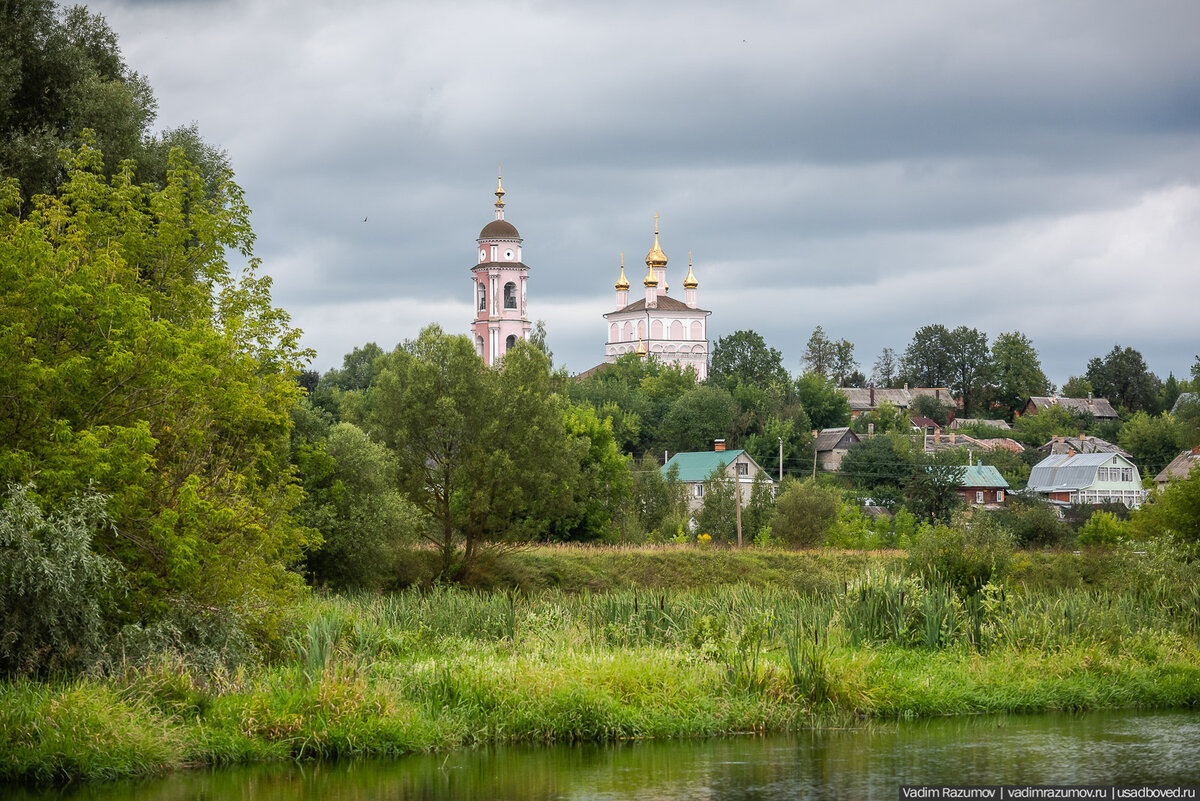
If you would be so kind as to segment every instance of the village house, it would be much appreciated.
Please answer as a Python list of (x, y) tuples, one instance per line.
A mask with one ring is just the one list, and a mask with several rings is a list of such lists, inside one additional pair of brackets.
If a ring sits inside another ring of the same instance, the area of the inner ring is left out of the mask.
[(1077, 436), (1056, 436), (1037, 449), (1047, 455), (1058, 455), (1076, 453), (1116, 453), (1131, 459), (1132, 455), (1122, 449), (1118, 446), (1098, 437), (1081, 434)]
[(962, 467), (963, 472), (956, 492), (965, 504), (972, 507), (999, 508), (1005, 503), (1009, 486), (996, 467), (990, 465), (973, 464)]
[[(725, 440), (715, 440), (713, 451), (701, 452), (680, 452), (672, 456), (660, 470), (666, 476), (673, 468), (677, 470), (677, 478), (688, 487), (689, 510), (695, 514), (703, 506), (704, 482), (718, 470), (723, 470), (727, 476), (737, 482), (743, 507), (749, 502), (755, 478), (761, 474), (769, 480), (771, 476), (743, 449), (725, 450)], [(778, 488), (776, 482), (771, 481), (772, 493)]]
[(1114, 421), (1118, 419), (1118, 414), (1107, 399), (1101, 398), (1093, 398), (1089, 392), (1088, 398), (1070, 398), (1054, 395), (1047, 397), (1038, 396), (1030, 397), (1025, 406), (1017, 413), (1017, 417), (1036, 414), (1041, 410), (1055, 406), (1079, 413), (1091, 415), (1098, 421)]
[(1111, 453), (1051, 454), (1033, 467), (1027, 485), (1028, 491), (1044, 496), (1052, 502), (1062, 504), (1120, 502), (1131, 508), (1139, 507), (1145, 497), (1138, 468), (1124, 455)]
[(829, 472), (837, 472), (845, 455), (852, 446), (860, 442), (860, 437), (847, 427), (827, 428), (815, 433), (815, 447), (817, 460), (823, 470)]
[(958, 407), (959, 405), (948, 388), (909, 388), (907, 384), (901, 389), (892, 389), (876, 388), (873, 384), (865, 388), (851, 387), (842, 387), (837, 390), (846, 396), (850, 406), (852, 419), (858, 417), (862, 414), (877, 409), (880, 403), (886, 402), (903, 411), (908, 410), (917, 396), (924, 395), (931, 396), (947, 405)]
[(1191, 449), (1182, 452), (1155, 477), (1154, 482), (1157, 489), (1163, 489), (1171, 479), (1186, 479), (1194, 468), (1200, 465), (1200, 445)]

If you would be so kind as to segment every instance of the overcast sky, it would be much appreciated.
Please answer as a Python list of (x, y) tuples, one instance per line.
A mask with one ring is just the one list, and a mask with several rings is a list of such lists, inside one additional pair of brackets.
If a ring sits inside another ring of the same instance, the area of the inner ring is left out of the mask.
[(110, 20), (130, 67), (148, 76), (158, 98), (160, 127), (197, 122), (206, 140), (227, 149), (254, 213), (258, 254), (322, 371), (339, 365), (346, 351), (371, 340), (388, 349), (432, 322), (465, 334), (472, 318), (470, 275), (479, 229), (492, 219), (497, 164), (503, 162), (506, 215), (524, 237), (531, 319), (545, 319), (556, 361), (576, 373), (601, 362), (621, 251), (637, 291), (658, 213), (672, 295), (680, 297), (690, 249), (712, 339), (740, 329), (756, 329), (797, 374), (803, 347), (815, 325), (851, 342), (866, 374), (884, 346), (902, 351), (922, 324), (968, 325), (994, 336), (1018, 329), (1033, 339), (1050, 380), (1060, 384), (1117, 344), (1140, 349), (1156, 374), (1184, 376), (1200, 348), (1200, 4), (1190, 0), (811, 2), (335, 2), (267, 0), (169, 2), (102, 0), (87, 5)]

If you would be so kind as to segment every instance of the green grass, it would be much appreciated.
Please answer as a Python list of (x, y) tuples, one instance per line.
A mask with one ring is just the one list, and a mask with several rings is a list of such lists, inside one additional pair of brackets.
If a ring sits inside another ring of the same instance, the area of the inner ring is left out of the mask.
[[(1200, 702), (1200, 592), (1129, 578), (1129, 563), (1120, 563), (1121, 577), (1096, 569), (1092, 580), (1053, 586), (1039, 578), (1051, 569), (1026, 564), (1024, 578), (964, 600), (941, 585), (903, 576), (895, 555), (700, 552), (665, 549), (539, 549), (507, 556), (519, 567), (492, 564), (493, 577), (523, 575), (494, 592), (440, 586), (373, 596), (314, 596), (290, 611), (294, 632), (273, 662), (205, 675), (170, 657), (102, 679), (0, 683), (0, 779), (41, 784), (145, 775), (190, 765), (416, 752), (495, 742), (552, 742), (701, 736), (750, 731), (789, 730), (857, 717), (897, 717), (1070, 709), (1190, 706)], [(515, 590), (552, 573), (562, 582), (573, 576), (604, 576), (604, 582)]]

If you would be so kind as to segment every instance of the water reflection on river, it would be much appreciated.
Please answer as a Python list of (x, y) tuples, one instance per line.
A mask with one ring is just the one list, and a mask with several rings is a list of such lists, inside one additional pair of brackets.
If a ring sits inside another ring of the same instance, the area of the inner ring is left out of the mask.
[(332, 764), (278, 765), (190, 772), (146, 782), (107, 785), (68, 792), (17, 794), (20, 799), (179, 801), (198, 799), (367, 801), (377, 799), (507, 799), (514, 801), (533, 799), (690, 799), (896, 799), (901, 784), (1200, 784), (1200, 712), (1134, 713), (1127, 712), (947, 719), (875, 725), (854, 730), (816, 731), (799, 735), (668, 742), (649, 741), (545, 748), (500, 747), (388, 760), (363, 760)]

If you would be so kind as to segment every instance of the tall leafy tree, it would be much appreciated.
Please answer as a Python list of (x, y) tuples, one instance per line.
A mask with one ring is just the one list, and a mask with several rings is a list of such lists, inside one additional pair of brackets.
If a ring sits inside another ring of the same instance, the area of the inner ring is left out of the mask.
[(986, 334), (975, 329), (959, 326), (949, 333), (951, 380), (948, 386), (962, 401), (964, 416), (971, 417), (978, 412), (992, 374), (991, 357)]
[(901, 382), (900, 378), (901, 366), (899, 358), (892, 347), (884, 347), (873, 366), (872, 381), (878, 386), (884, 388), (897, 388)]
[(931, 387), (949, 387), (953, 381), (954, 367), (952, 356), (954, 348), (951, 342), (950, 332), (942, 324), (931, 324), (922, 327), (915, 332), (901, 359), (901, 371), (907, 382), (914, 386)]
[[(130, 164), (110, 180), (103, 177), (104, 157), (92, 144), (84, 144), (67, 163), (68, 174), (58, 197), (42, 197), (23, 219), (15, 215), (19, 191), (10, 181), (0, 191), (0, 484), (35, 482), (40, 502), (53, 509), (86, 488), (108, 495), (113, 528), (97, 533), (96, 548), (121, 562), (129, 591), (121, 600), (131, 615), (146, 618), (164, 610), (167, 598), (185, 598), (210, 607), (235, 606), (267, 619), (279, 595), (296, 587), (297, 575), (287, 570), (311, 535), (291, 517), (299, 496), (286, 461), (290, 409), (300, 393), (292, 377), (306, 356), (285, 313), (271, 305), (269, 278), (255, 276), (249, 213), (229, 175), (222, 176), (224, 205), (211, 204), (205, 180), (176, 152), (165, 189), (137, 185)], [(239, 278), (230, 273), (225, 256), (230, 249), (248, 256), (250, 269)]]
[(769, 346), (757, 332), (750, 330), (741, 330), (719, 338), (714, 343), (708, 381), (720, 384), (730, 391), (740, 382), (765, 388), (773, 384), (788, 383), (789, 377), (783, 366), (782, 357), (779, 351)]
[(1071, 376), (1063, 386), (1062, 391), (1062, 395), (1069, 398), (1086, 398), (1094, 393), (1094, 388), (1090, 382), (1086, 378), (1079, 376)]
[(63, 149), (74, 149), (85, 130), (91, 130), (103, 158), (102, 173), (114, 176), (125, 158), (137, 160), (137, 182), (166, 186), (170, 151), (180, 148), (194, 166), (197, 177), (208, 185), (206, 202), (220, 204), (227, 200), (219, 191), (229, 165), (226, 153), (203, 142), (194, 125), (153, 134), (150, 130), (158, 105), (147, 80), (127, 66), (117, 44), (117, 36), (102, 17), (79, 5), (61, 10), (51, 0), (26, 0), (0, 4), (0, 174), (18, 178), (24, 202), (37, 194), (56, 192), (68, 175), (57, 155)]
[(1046, 396), (1049, 392), (1049, 383), (1040, 365), (1040, 360), (1031, 340), (1019, 331), (1000, 334), (993, 343), (991, 351), (992, 375), (996, 400), (1005, 411), (1007, 417), (1011, 420), (1031, 396)]
[(551, 521), (571, 511), (571, 485), (578, 471), (567, 446), (563, 400), (552, 392), (548, 358), (523, 340), (507, 353), (498, 369), (487, 368), (466, 336), (449, 336), (436, 326), (429, 326), (413, 341), (403, 345), (381, 360), (381, 368), (369, 393), (368, 427), (395, 454), (401, 492), (433, 521), (421, 535), (441, 551), (443, 576), (451, 577), (468, 573), (481, 547), (500, 541), (526, 541), (543, 537)]
[(806, 372), (795, 381), (797, 396), (813, 427), (819, 429), (850, 425), (850, 408), (848, 399), (833, 382), (814, 372)]
[(737, 409), (732, 396), (726, 391), (718, 387), (701, 385), (695, 387), (680, 397), (672, 404), (663, 421), (663, 438), (664, 446), (677, 451), (697, 451), (710, 449), (714, 439), (728, 439), (734, 424)]
[(802, 359), (806, 366), (808, 372), (814, 373), (824, 378), (828, 377), (833, 366), (836, 355), (836, 347), (834, 342), (830, 340), (822, 326), (818, 325), (813, 331), (807, 343)]
[(1089, 361), (1086, 376), (1097, 394), (1124, 409), (1131, 412), (1137, 411), (1156, 412), (1160, 381), (1150, 372), (1141, 353), (1131, 347), (1122, 348), (1116, 345), (1105, 357), (1095, 357)]
[(1137, 412), (1123, 424), (1118, 439), (1118, 444), (1132, 455), (1146, 476), (1153, 477), (1171, 462), (1188, 441), (1187, 431), (1170, 413), (1151, 417), (1144, 412)]

